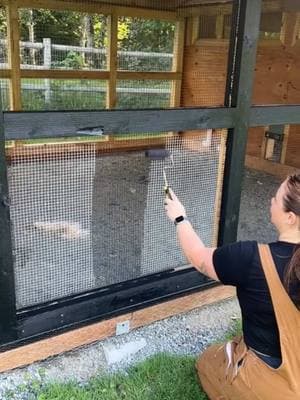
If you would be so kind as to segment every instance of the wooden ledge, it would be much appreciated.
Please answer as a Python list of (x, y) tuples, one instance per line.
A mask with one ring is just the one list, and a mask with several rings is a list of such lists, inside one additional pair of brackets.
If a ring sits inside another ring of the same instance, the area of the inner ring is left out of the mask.
[(117, 323), (130, 320), (130, 329), (132, 330), (178, 314), (187, 312), (205, 305), (208, 305), (223, 300), (231, 298), (235, 296), (235, 290), (233, 287), (220, 285), (211, 289), (205, 290), (195, 294), (189, 295), (140, 310), (97, 323), (55, 336), (27, 345), (1, 353), (0, 354), (0, 372), (2, 372), (27, 365), (47, 358), (106, 338), (115, 335)]
[(267, 173), (279, 177), (280, 179), (284, 179), (289, 175), (300, 172), (300, 169), (295, 167), (283, 164), (273, 162), (257, 157), (247, 155), (245, 161), (245, 166), (249, 168)]

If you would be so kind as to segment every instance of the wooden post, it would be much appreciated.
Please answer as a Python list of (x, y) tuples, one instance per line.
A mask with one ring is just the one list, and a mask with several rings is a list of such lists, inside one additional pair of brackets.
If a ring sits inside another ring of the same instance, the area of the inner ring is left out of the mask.
[(223, 39), (224, 25), (224, 15), (222, 14), (218, 14), (216, 17), (216, 39)]
[(290, 130), (290, 125), (285, 125), (284, 129), (284, 133), (282, 145), (281, 154), (280, 162), (281, 164), (285, 164), (287, 148), (289, 136)]
[(218, 130), (213, 133), (216, 134), (221, 133), (219, 156), (218, 170), (217, 177), (216, 194), (214, 208), (214, 217), (213, 226), (212, 241), (211, 246), (215, 248), (218, 244), (219, 226), (221, 211), (221, 206), (222, 194), (224, 175), (225, 162), (226, 154), (226, 150), (227, 130)]
[(262, 0), (241, 0), (238, 2), (234, 2), (233, 13), (234, 28), (231, 37), (228, 61), (225, 106), (230, 107), (236, 107), (236, 116), (233, 129), (229, 129), (228, 134), (224, 179), (218, 245), (222, 245), (236, 241), (238, 226), (238, 220), (241, 196), (241, 188), (243, 176), (243, 169), (245, 161), (248, 131), (250, 124), (253, 88), (254, 84), (257, 47), (259, 37), (260, 19), (262, 11)]
[(296, 42), (299, 33), (300, 27), (300, 13), (293, 12), (293, 13), (289, 12), (285, 12), (284, 14), (283, 12), (282, 23), (282, 27), (280, 35), (280, 39), (283, 44), (287, 46), (294, 46)]
[(108, 16), (108, 46), (107, 65), (110, 75), (109, 80), (107, 84), (107, 91), (106, 108), (110, 109), (116, 107), (117, 99), (116, 86), (117, 88), (117, 66), (118, 58), (117, 60), (118, 38), (118, 15), (115, 13)]
[(21, 62), (20, 57), (20, 47), (19, 18), (17, 4), (16, 0), (11, 0), (9, 4), (6, 6), (7, 20), (8, 47), (8, 56), (9, 66), (11, 71), (10, 88), (10, 107), (11, 111), (20, 111), (22, 107), (21, 100), (21, 89), (20, 66)]
[(261, 154), (260, 154), (262, 159), (265, 159), (266, 154), (267, 140), (267, 139), (265, 135), (268, 130), (269, 130), (269, 126), (265, 126), (264, 129), (264, 134), (262, 142), (261, 150)]
[[(51, 69), (51, 39), (49, 38), (43, 38), (43, 43), (44, 47), (43, 48), (43, 52), (44, 68), (47, 69)], [(51, 92), (50, 81), (49, 79), (45, 79), (45, 102), (47, 105), (50, 104), (51, 98)]]
[[(172, 71), (182, 74), (183, 70), (183, 62), (184, 50), (185, 38), (186, 20), (187, 19), (183, 18), (176, 22), (173, 52), (174, 56), (173, 61)], [(171, 96), (170, 101), (170, 107), (180, 107), (181, 96), (182, 76), (181, 74), (180, 78), (172, 82)]]
[(185, 42), (187, 46), (190, 46), (194, 44), (199, 38), (199, 31), (200, 17), (198, 16), (194, 17), (190, 17), (186, 18), (186, 40)]

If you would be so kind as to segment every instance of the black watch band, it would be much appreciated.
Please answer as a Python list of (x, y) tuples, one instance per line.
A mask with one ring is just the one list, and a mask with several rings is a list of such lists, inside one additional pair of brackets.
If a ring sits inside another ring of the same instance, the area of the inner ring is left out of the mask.
[(187, 220), (187, 218), (181, 215), (181, 216), (176, 217), (174, 221), (174, 224), (177, 225), (182, 222)]

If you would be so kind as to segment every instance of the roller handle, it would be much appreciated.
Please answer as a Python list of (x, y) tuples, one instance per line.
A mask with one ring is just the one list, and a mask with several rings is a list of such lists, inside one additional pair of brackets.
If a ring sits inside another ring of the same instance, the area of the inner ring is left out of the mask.
[(173, 200), (172, 195), (171, 197), (170, 189), (169, 191), (170, 187), (169, 186), (165, 186), (164, 189), (164, 190), (166, 197), (167, 197), (171, 200)]

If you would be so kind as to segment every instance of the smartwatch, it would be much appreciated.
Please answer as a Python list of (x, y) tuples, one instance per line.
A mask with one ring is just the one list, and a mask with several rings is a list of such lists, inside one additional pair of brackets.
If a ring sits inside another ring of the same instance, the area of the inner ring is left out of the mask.
[(181, 216), (176, 217), (174, 221), (175, 226), (184, 221), (187, 221), (187, 218), (181, 215)]

